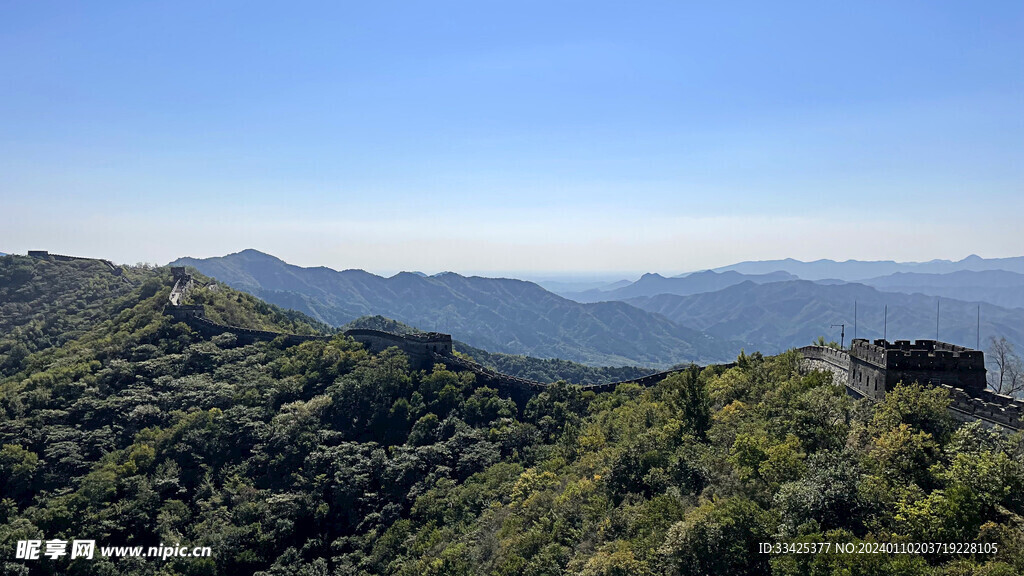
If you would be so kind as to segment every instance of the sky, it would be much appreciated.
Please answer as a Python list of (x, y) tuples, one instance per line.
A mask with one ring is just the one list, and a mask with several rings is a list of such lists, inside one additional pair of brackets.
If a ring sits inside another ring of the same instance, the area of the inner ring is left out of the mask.
[(401, 270), (528, 274), (682, 272), (761, 258), (922, 260), (1024, 255), (1024, 2), (1008, 2), (486, 2), (0, 2), (0, 252), (21, 253), (31, 249), (160, 265), (181, 256), (209, 257), (254, 247), (296, 264), (389, 273)]

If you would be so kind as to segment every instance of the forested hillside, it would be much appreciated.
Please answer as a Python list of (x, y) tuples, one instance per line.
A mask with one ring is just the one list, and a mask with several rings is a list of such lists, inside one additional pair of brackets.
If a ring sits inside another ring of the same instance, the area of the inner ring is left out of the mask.
[[(95, 298), (117, 313), (91, 322), (78, 337), (28, 356), (17, 373), (0, 380), (0, 572), (7, 574), (249, 574), (318, 576), (330, 574), (542, 575), (857, 574), (1018, 574), (1024, 571), (1024, 441), (950, 421), (943, 392), (907, 385), (879, 404), (854, 403), (822, 374), (799, 375), (792, 352), (776, 358), (740, 356), (736, 368), (683, 372), (648, 390), (628, 385), (605, 395), (557, 385), (520, 406), (464, 375), (437, 368), (430, 373), (410, 371), (403, 355), (391, 351), (374, 357), (345, 337), (285, 347), (281, 340), (242, 346), (229, 334), (205, 340), (159, 313), (171, 281), (165, 270), (137, 271), (143, 281), (128, 292)], [(210, 545), (213, 557), (193, 559), (13, 560), (16, 541), (32, 539), (96, 538), (98, 545)], [(999, 553), (971, 555), (772, 555), (756, 553), (759, 542), (979, 542), (995, 544)], [(278, 315), (222, 288), (207, 306), (264, 325), (278, 325)]]
[(138, 280), (139, 276), (130, 272), (123, 277), (112, 274), (108, 267), (96, 260), (53, 262), (14, 256), (0, 257), (0, 375), (5, 375), (17, 370), (28, 354), (64, 344), (80, 336), (93, 327), (116, 313), (121, 299), (132, 291), (132, 278)]
[[(171, 287), (170, 272), (167, 268), (125, 267), (119, 276), (98, 260), (55, 261), (10, 255), (0, 258), (0, 376), (10, 375), (20, 370), (30, 354), (61, 346), (91, 333), (92, 338), (116, 328), (118, 320), (141, 300), (151, 300), (155, 310), (163, 306)], [(217, 285), (201, 275), (196, 279), (201, 287), (190, 295), (189, 303), (209, 304), (209, 318), (214, 321), (237, 326), (294, 333), (330, 332), (329, 327), (297, 312), (281, 309), (246, 294)]]

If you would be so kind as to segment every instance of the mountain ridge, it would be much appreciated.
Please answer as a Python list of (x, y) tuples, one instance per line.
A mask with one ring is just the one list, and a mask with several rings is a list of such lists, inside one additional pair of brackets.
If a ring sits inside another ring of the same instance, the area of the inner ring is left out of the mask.
[(986, 270), (980, 271), (961, 270), (942, 274), (908, 272), (898, 272), (890, 275), (864, 280), (860, 282), (887, 292), (916, 293), (968, 301), (977, 300), (1008, 308), (1024, 308), (1024, 274), (1002, 270)]
[[(969, 302), (925, 295), (884, 292), (873, 287), (856, 283), (825, 285), (806, 280), (761, 284), (746, 282), (715, 292), (688, 296), (662, 295), (630, 299), (631, 304), (718, 336), (741, 339), (754, 349), (772, 353), (808, 343), (818, 336), (826, 335), (838, 341), (839, 329), (832, 324), (845, 324), (847, 342), (853, 337), (856, 323), (857, 336), (871, 339), (886, 336), (890, 339), (935, 339), (936, 303), (940, 306), (939, 339), (974, 348), (978, 343), (977, 314), (980, 309), (982, 348), (989, 336), (1004, 336), (1019, 348), (1024, 346), (1024, 310), (1003, 308), (987, 303)], [(889, 306), (887, 318), (883, 318), (885, 306)], [(855, 301), (858, 314), (854, 319)]]
[(666, 277), (656, 273), (647, 273), (633, 283), (610, 290), (591, 290), (583, 292), (562, 294), (566, 297), (581, 302), (594, 302), (610, 300), (626, 300), (630, 298), (663, 294), (688, 295), (719, 290), (748, 280), (758, 283), (764, 283), (794, 279), (797, 277), (782, 270), (765, 274), (744, 274), (734, 271), (717, 272), (712, 270), (706, 270), (675, 277)]
[(936, 273), (951, 272), (959, 270), (1005, 270), (1024, 274), (1024, 256), (988, 259), (972, 254), (958, 261), (935, 259), (924, 262), (871, 261), (850, 259), (843, 261), (820, 259), (812, 261), (803, 261), (790, 258), (775, 260), (745, 261), (712, 269), (716, 271), (734, 271), (751, 274), (760, 274), (778, 271), (788, 272), (806, 280), (819, 280), (833, 278), (848, 281), (856, 281), (901, 272), (917, 272)]
[(449, 333), (473, 346), (495, 352), (580, 361), (589, 365), (643, 364), (660, 368), (687, 361), (712, 362), (732, 358), (739, 343), (719, 340), (623, 302), (578, 303), (549, 292), (535, 283), (514, 279), (497, 279), (448, 273), (427, 277), (403, 271), (387, 279), (361, 270), (335, 271), (325, 267), (302, 268), (256, 250), (245, 251), (211, 259), (180, 258), (170, 264), (177, 266), (192, 266), (202, 273), (282, 307), (298, 310), (336, 327), (362, 316), (379, 314), (408, 324)]

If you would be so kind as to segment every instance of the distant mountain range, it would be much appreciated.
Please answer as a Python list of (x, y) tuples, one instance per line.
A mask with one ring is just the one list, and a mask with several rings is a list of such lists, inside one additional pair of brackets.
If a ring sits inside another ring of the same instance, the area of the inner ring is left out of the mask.
[[(667, 294), (630, 299), (628, 303), (718, 337), (743, 340), (749, 348), (771, 353), (806, 344), (821, 334), (839, 342), (841, 329), (832, 324), (846, 324), (846, 343), (855, 335), (854, 305), (857, 305), (856, 336), (864, 338), (881, 338), (884, 332), (889, 339), (930, 339), (936, 337), (936, 306), (939, 302), (939, 339), (971, 347), (977, 344), (977, 315), (980, 306), (982, 347), (989, 336), (1004, 336), (1020, 349), (1024, 349), (1024, 309), (1008, 309), (989, 304), (978, 304), (920, 294), (906, 294), (883, 292), (866, 285), (854, 283), (828, 285), (802, 280), (762, 284), (746, 282), (714, 292), (685, 296)], [(884, 316), (884, 306), (888, 306), (887, 328)]]
[(633, 283), (631, 280), (622, 279), (615, 281), (583, 280), (575, 281), (543, 280), (532, 280), (547, 290), (566, 297), (570, 294), (593, 291), (605, 291), (627, 286)]
[(962, 270), (943, 274), (910, 273), (901, 272), (886, 276), (864, 280), (862, 283), (887, 292), (918, 293), (970, 301), (980, 301), (1010, 308), (1024, 308), (1024, 274), (1002, 270), (987, 270), (983, 271)]
[(204, 274), (277, 305), (297, 310), (337, 327), (363, 316), (380, 315), (423, 328), (447, 332), (473, 346), (494, 352), (569, 359), (592, 365), (637, 364), (662, 367), (686, 361), (715, 362), (733, 358), (739, 349), (739, 342), (718, 339), (620, 301), (583, 304), (558, 296), (533, 283), (520, 280), (470, 277), (448, 272), (430, 277), (405, 271), (387, 279), (361, 270), (336, 271), (328, 268), (301, 268), (252, 249), (226, 256), (206, 259), (182, 258), (170, 264), (174, 266), (192, 266)]
[(757, 261), (748, 261), (713, 269), (717, 272), (734, 271), (746, 274), (764, 274), (781, 271), (790, 273), (802, 279), (811, 280), (836, 279), (847, 281), (856, 281), (903, 272), (910, 272), (932, 274), (940, 274), (964, 270), (974, 271), (997, 270), (1024, 273), (1024, 257), (998, 258), (987, 259), (972, 255), (959, 261), (935, 260), (923, 262), (868, 261), (848, 260), (840, 262), (826, 259), (807, 262), (792, 259)]
[[(717, 269), (667, 277), (656, 274), (646, 274), (635, 282), (577, 292), (557, 291), (560, 295), (581, 302), (595, 302), (611, 300), (625, 301), (637, 297), (671, 294), (683, 296), (717, 291), (749, 280), (757, 284), (800, 279), (812, 280), (820, 284), (833, 285), (855, 282), (874, 287), (882, 291), (937, 296), (967, 301), (984, 302), (1007, 308), (1024, 308), (1024, 273), (992, 268), (1000, 266), (1024, 266), (1022, 258), (984, 259), (975, 256), (956, 262), (939, 260), (923, 263), (871, 262), (857, 261), (836, 262), (829, 260), (810, 262), (787, 260), (742, 263)], [(895, 268), (928, 269), (954, 269), (946, 272), (914, 272), (900, 271), (853, 280), (870, 271), (890, 270)], [(764, 273), (758, 272), (775, 266), (788, 268)]]
[[(819, 260), (811, 263), (792, 260), (751, 262), (673, 277), (647, 273), (635, 282), (614, 282), (597, 289), (556, 294), (532, 282), (444, 273), (432, 276), (407, 271), (387, 278), (359, 270), (336, 271), (328, 268), (300, 268), (253, 249), (219, 258), (177, 260), (172, 265), (185, 265), (279, 306), (297, 310), (336, 327), (363, 316), (381, 315), (424, 328), (447, 332), (471, 346), (491, 352), (580, 361), (590, 365), (637, 365), (660, 367), (687, 361), (708, 362), (732, 359), (740, 347), (770, 353), (808, 344), (820, 335), (839, 340), (839, 330), (831, 324), (846, 324), (847, 343), (853, 336), (896, 339), (935, 338), (935, 305), (941, 298), (939, 338), (972, 347), (977, 343), (977, 316), (980, 304), (982, 347), (989, 336), (1004, 336), (1024, 351), (1024, 272), (992, 268), (999, 266), (1024, 269), (1024, 258), (984, 259), (974, 256), (955, 262), (946, 260), (912, 263)], [(889, 305), (887, 331), (883, 327), (883, 307)], [(859, 309), (855, 323), (854, 301)]]
[(581, 302), (596, 302), (610, 300), (626, 300), (630, 298), (663, 294), (688, 295), (719, 290), (748, 280), (758, 284), (798, 279), (790, 273), (780, 271), (763, 274), (744, 274), (733, 271), (717, 272), (709, 270), (689, 274), (679, 277), (665, 277), (655, 273), (645, 274), (635, 282), (616, 286), (611, 289), (594, 290), (572, 293), (562, 293), (565, 297)]

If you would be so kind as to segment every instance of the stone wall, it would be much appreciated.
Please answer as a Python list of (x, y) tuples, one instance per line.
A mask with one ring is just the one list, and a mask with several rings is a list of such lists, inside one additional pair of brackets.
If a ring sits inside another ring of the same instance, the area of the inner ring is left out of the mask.
[(181, 307), (187, 291), (191, 289), (193, 285), (193, 277), (182, 267), (172, 267), (172, 274), (175, 282), (170, 293), (168, 301), (169, 306), (174, 307)]
[(345, 332), (346, 335), (363, 344), (372, 352), (378, 353), (389, 347), (396, 346), (409, 356), (410, 366), (416, 369), (430, 369), (434, 363), (435, 355), (452, 356), (452, 340), (450, 335), (438, 333), (416, 334), (409, 334), (405, 335), (370, 329), (353, 329)]
[(850, 355), (855, 359), (852, 364), (851, 383), (876, 397), (880, 397), (898, 383), (914, 381), (938, 386), (943, 384), (966, 390), (975, 395), (982, 393), (986, 387), (986, 372), (983, 352), (933, 340), (918, 340), (912, 343), (907, 340), (899, 340), (891, 343), (881, 339), (870, 342), (865, 339), (855, 339), (851, 344)]
[(825, 346), (806, 346), (797, 350), (802, 358), (800, 362), (801, 368), (808, 370), (819, 370), (831, 373), (833, 377), (833, 384), (847, 386), (850, 361), (849, 354), (845, 351)]
[(894, 388), (899, 381), (895, 374), (889, 373), (886, 369), (855, 355), (851, 354), (849, 378), (846, 386), (861, 396), (868, 397), (878, 400), (884, 397), (885, 393)]
[[(900, 382), (911, 382), (942, 387), (950, 394), (950, 415), (961, 421), (978, 421), (987, 426), (1013, 430), (1024, 430), (1024, 403), (1011, 397), (999, 395), (983, 389), (977, 389), (977, 375), (984, 364), (983, 353), (936, 341), (899, 341), (882, 345), (880, 340), (873, 344), (859, 339), (854, 341), (850, 352), (819, 346), (809, 346), (798, 349), (802, 357), (800, 364), (803, 370), (823, 370), (832, 374), (834, 383), (844, 385), (851, 395), (879, 400)], [(973, 385), (968, 388), (956, 385), (966, 381)]]
[(288, 344), (296, 344), (308, 341), (319, 340), (329, 340), (331, 336), (309, 335), (300, 335), (222, 325), (209, 320), (203, 315), (187, 316), (184, 321), (192, 328), (204, 336), (209, 337), (226, 333), (234, 334), (240, 343), (247, 344), (259, 341), (268, 341), (283, 337)]
[(998, 425), (1002, 427), (1018, 430), (1024, 429), (1024, 405), (1021, 401), (1011, 397), (995, 394), (989, 391), (984, 391), (981, 395), (977, 396), (961, 388), (957, 388), (947, 385), (942, 385), (949, 393), (951, 399), (950, 412), (956, 418), (963, 421), (977, 420), (988, 426)]
[(179, 321), (187, 323), (190, 319), (195, 318), (205, 319), (205, 308), (201, 305), (169, 305), (164, 308), (164, 313)]

